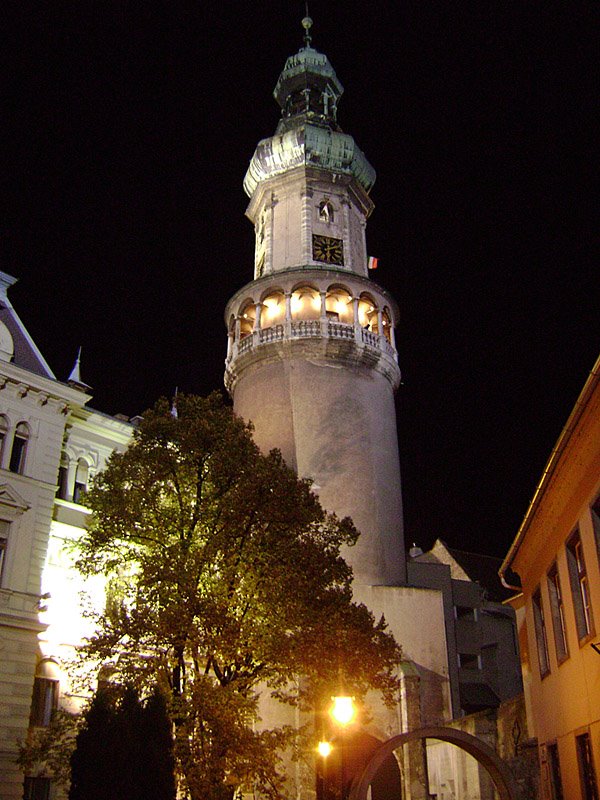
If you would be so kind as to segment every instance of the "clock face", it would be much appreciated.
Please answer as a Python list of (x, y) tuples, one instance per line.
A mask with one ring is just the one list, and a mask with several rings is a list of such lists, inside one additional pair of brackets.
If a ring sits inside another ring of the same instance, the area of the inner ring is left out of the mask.
[(313, 260), (339, 266), (344, 266), (343, 245), (343, 241), (340, 239), (319, 235), (313, 235)]

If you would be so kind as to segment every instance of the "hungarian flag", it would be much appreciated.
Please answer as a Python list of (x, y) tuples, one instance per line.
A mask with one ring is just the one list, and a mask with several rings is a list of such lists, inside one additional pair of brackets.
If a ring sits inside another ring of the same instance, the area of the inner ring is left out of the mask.
[(368, 262), (368, 269), (370, 270), (377, 269), (378, 265), (378, 258), (373, 257), (369, 257)]

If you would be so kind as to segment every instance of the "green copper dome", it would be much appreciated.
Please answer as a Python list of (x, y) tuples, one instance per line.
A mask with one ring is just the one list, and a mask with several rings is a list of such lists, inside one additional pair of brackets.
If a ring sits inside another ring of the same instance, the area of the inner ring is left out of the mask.
[(306, 46), (288, 58), (280, 75), (273, 94), (283, 113), (274, 136), (259, 142), (244, 180), (244, 190), (251, 197), (260, 181), (276, 176), (303, 165), (352, 176), (368, 194), (375, 180), (375, 171), (350, 135), (344, 134), (337, 123), (337, 110), (338, 102), (344, 90), (328, 58), (310, 46), (309, 28), (312, 22), (306, 17), (302, 24), (307, 32), (305, 38)]

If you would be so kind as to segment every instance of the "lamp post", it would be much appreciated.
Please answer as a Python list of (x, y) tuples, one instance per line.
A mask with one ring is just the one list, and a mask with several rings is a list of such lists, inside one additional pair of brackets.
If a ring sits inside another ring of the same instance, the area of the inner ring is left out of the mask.
[(332, 698), (333, 704), (331, 708), (330, 713), (333, 719), (340, 727), (340, 764), (341, 800), (345, 800), (345, 765), (344, 760), (345, 730), (353, 721), (356, 715), (356, 710), (353, 697), (345, 696), (337, 696)]

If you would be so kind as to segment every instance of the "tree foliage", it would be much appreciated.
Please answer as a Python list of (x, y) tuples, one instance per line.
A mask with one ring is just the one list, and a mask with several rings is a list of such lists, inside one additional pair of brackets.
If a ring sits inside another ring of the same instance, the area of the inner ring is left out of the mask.
[(142, 704), (134, 688), (127, 688), (123, 691), (112, 688), (98, 691), (85, 715), (83, 724), (77, 737), (75, 749), (71, 757), (71, 781), (69, 800), (114, 800), (121, 797), (130, 800), (175, 800), (173, 745), (170, 722), (167, 716), (164, 698), (156, 691)]
[(400, 653), (383, 621), (376, 624), (366, 607), (352, 603), (351, 569), (340, 555), (340, 547), (354, 544), (358, 535), (351, 521), (324, 512), (306, 480), (299, 480), (277, 451), (262, 456), (252, 439), (251, 429), (214, 394), (209, 397), (179, 396), (177, 416), (163, 400), (145, 414), (126, 453), (113, 455), (85, 499), (94, 514), (81, 546), (79, 568), (86, 574), (103, 573), (111, 577), (109, 597), (96, 635), (86, 646), (86, 657), (112, 665), (120, 680), (142, 688), (157, 684), (166, 698), (174, 728), (177, 771), (190, 798), (230, 798), (233, 787), (248, 786), (271, 797), (279, 797), (281, 784), (276, 755), (292, 734), (283, 728), (262, 731), (257, 725), (257, 689), (272, 692), (280, 701), (315, 709), (341, 688), (360, 699), (368, 689), (377, 688), (390, 703), (398, 687), (394, 672)]

